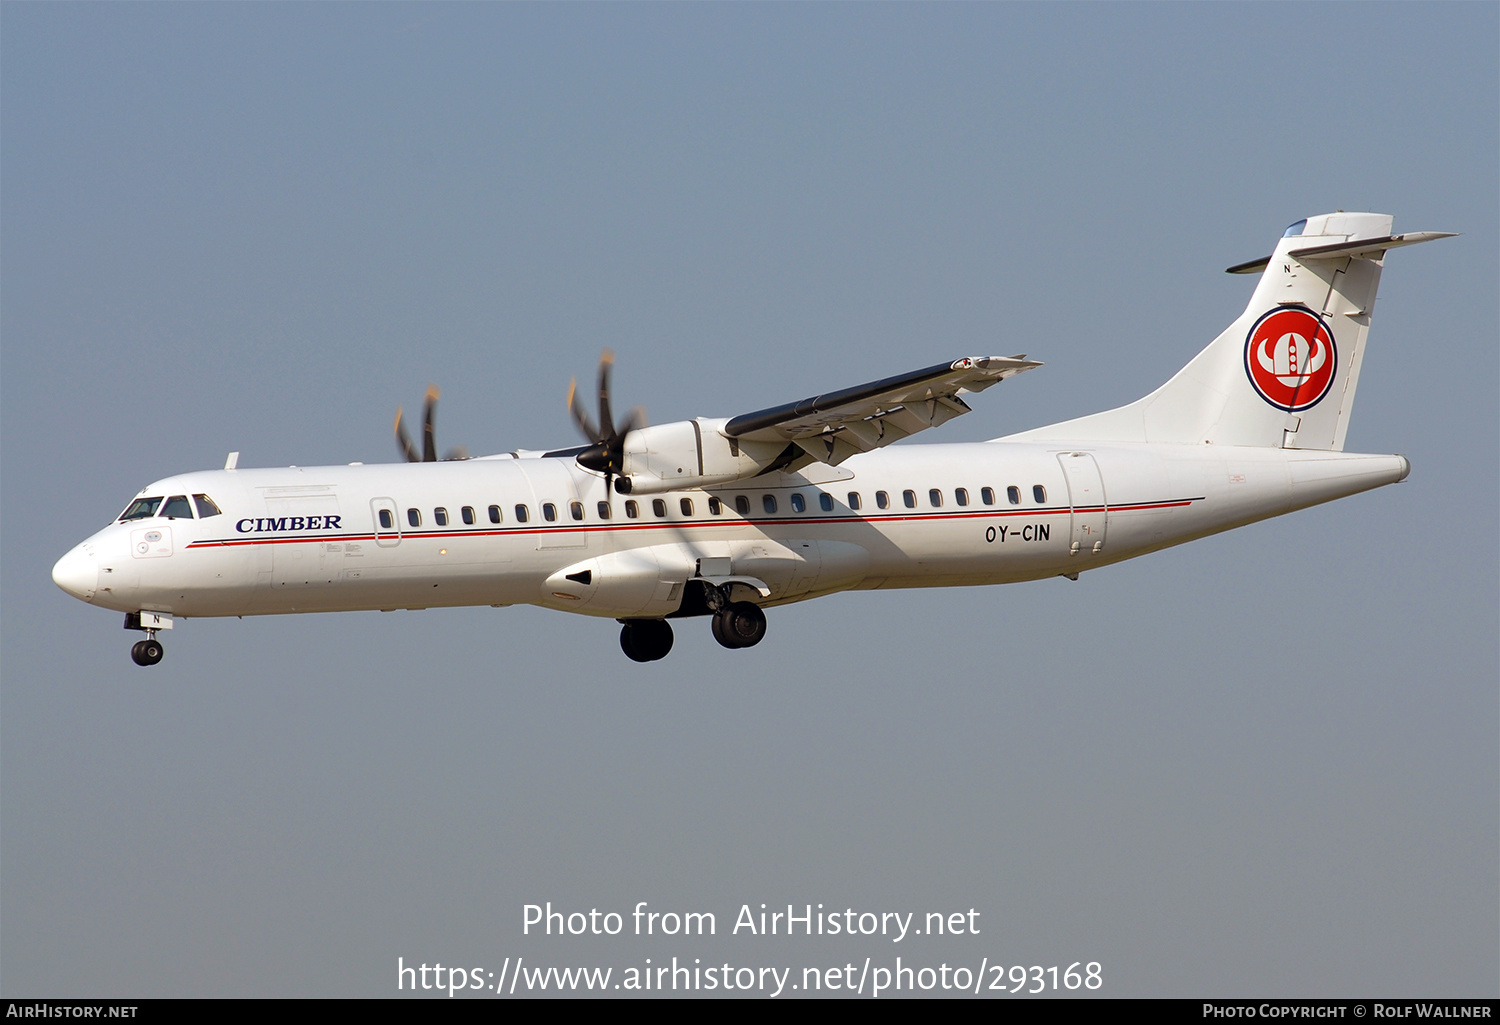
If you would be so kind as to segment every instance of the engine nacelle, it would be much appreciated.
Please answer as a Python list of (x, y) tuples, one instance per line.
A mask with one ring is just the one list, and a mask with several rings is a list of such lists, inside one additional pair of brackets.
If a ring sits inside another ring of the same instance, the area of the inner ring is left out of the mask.
[(755, 476), (761, 473), (782, 454), (786, 445), (776, 442), (741, 442), (722, 433), (728, 419), (696, 418), (629, 431), (624, 440), (621, 476), (629, 479), (628, 492), (646, 494), (716, 485)]

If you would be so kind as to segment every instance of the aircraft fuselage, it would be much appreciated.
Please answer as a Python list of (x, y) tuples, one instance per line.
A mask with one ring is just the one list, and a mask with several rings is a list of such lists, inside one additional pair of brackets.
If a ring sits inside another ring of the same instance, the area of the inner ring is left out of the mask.
[(186, 617), (523, 604), (620, 619), (675, 615), (689, 581), (721, 574), (762, 580), (761, 606), (784, 604), (840, 590), (1009, 583), (1080, 572), (1399, 480), (1409, 470), (1405, 458), (1283, 449), (1164, 445), (1060, 446), (1002, 442), (907, 446), (860, 455), (836, 467), (816, 464), (797, 474), (773, 473), (714, 489), (611, 497), (606, 511), (604, 481), (569, 458), (486, 458), (453, 462), (205, 471), (169, 477), (144, 488), (141, 496), (209, 495), (222, 512), (205, 518), (156, 516), (112, 523), (65, 555), (55, 576), (68, 592), (103, 608)]

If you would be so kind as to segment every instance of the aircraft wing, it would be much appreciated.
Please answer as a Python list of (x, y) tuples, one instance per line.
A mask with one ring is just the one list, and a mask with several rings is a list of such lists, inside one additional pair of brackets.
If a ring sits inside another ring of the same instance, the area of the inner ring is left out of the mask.
[(971, 411), (960, 395), (983, 390), (1006, 378), (1041, 365), (1022, 355), (1007, 357), (969, 357), (731, 418), (723, 429), (730, 438), (753, 442), (787, 442), (795, 444), (816, 460), (835, 465), (857, 452), (868, 452)]

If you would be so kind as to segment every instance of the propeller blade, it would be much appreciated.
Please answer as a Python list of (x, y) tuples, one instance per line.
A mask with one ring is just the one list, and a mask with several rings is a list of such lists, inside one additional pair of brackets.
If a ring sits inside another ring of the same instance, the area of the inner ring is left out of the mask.
[(614, 356), (613, 350), (605, 348), (601, 355), (598, 380), (598, 393), (600, 424), (601, 430), (605, 432), (604, 437), (613, 440), (618, 434), (615, 429), (609, 397), (609, 382)]
[(619, 437), (623, 440), (624, 436), (630, 432), (648, 426), (646, 412), (643, 406), (635, 406), (629, 411), (625, 420), (618, 430)]
[[(435, 440), (435, 409), (440, 396), (440, 390), (435, 384), (429, 384), (424, 401), (423, 432), (422, 450), (418, 452), (407, 432), (402, 408), (398, 406), (394, 427), (398, 448), (407, 462), (437, 462), (438, 458)], [(465, 460), (470, 457), (465, 446), (453, 446), (443, 456), (443, 460)]]
[(435, 407), (440, 395), (439, 389), (434, 384), (429, 384), (424, 402), (423, 450), (422, 462), (437, 462), (434, 427), (434, 419)]
[(404, 427), (402, 409), (398, 406), (394, 427), (397, 444), (405, 459), (409, 462), (420, 462), (420, 456), (416, 451)]
[(568, 396), (569, 411), (577, 425), (591, 443), (597, 444), (603, 439), (597, 427), (593, 423), (579, 398), (577, 391), (576, 378), (570, 381)]

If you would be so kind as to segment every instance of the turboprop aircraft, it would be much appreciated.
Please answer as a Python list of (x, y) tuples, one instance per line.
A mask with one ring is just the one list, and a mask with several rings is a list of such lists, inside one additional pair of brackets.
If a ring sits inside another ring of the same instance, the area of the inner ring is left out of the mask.
[(616, 424), (610, 403), (610, 354), (599, 365), (596, 423), (573, 388), (568, 406), (589, 444), (575, 448), (438, 459), (432, 424), (437, 392), (429, 389), (420, 455), (397, 414), (396, 435), (406, 463), (240, 470), (233, 452), (223, 469), (170, 476), (146, 486), (115, 521), (66, 553), (52, 570), (57, 586), (84, 602), (125, 613), (125, 627), (146, 634), (131, 650), (139, 666), (161, 661), (160, 632), (190, 617), (524, 604), (618, 620), (624, 654), (639, 663), (661, 659), (673, 645), (672, 621), (703, 616), (724, 648), (755, 646), (766, 634), (766, 609), (849, 589), (965, 586), (1064, 577), (1405, 479), (1410, 467), (1404, 456), (1345, 454), (1343, 447), (1386, 251), (1452, 233), (1393, 234), (1389, 215), (1338, 212), (1297, 221), (1268, 256), (1228, 270), (1261, 275), (1245, 312), (1177, 374), (1150, 394), (1123, 407), (981, 443), (887, 446), (971, 411), (964, 397), (1041, 365), (1025, 356), (967, 357), (791, 403), (720, 419), (700, 417), (649, 427), (638, 412)]

